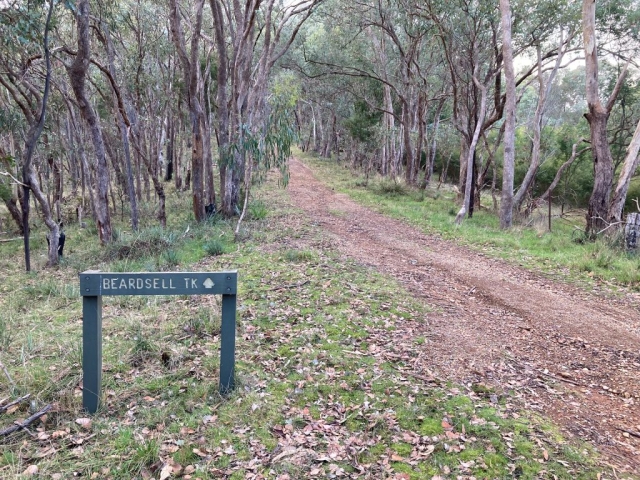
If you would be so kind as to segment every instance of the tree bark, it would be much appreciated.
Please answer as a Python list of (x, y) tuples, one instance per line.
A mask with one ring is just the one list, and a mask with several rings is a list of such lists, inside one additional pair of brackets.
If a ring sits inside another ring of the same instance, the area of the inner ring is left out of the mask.
[(533, 123), (533, 129), (534, 133), (531, 160), (530, 165), (520, 187), (514, 197), (513, 204), (513, 209), (516, 213), (520, 211), (525, 198), (530, 189), (540, 165), (541, 138), (542, 120), (544, 111), (549, 94), (565, 53), (565, 47), (573, 35), (566, 40), (562, 34), (560, 41), (557, 58), (553, 68), (545, 86), (543, 75), (541, 50), (539, 44), (537, 47), (539, 96)]
[(473, 179), (473, 167), (475, 159), (475, 151), (480, 135), (486, 113), (487, 95), (487, 87), (481, 84), (474, 76), (474, 81), (480, 90), (481, 94), (480, 109), (478, 113), (478, 119), (472, 140), (468, 152), (466, 164), (466, 168), (465, 191), (463, 205), (455, 219), (455, 223), (459, 225), (461, 224), (465, 216), (470, 209)]
[(199, 61), (198, 57), (204, 0), (197, 0), (195, 7), (196, 16), (192, 34), (190, 56), (187, 53), (177, 0), (170, 0), (170, 19), (172, 36), (183, 70), (190, 115), (192, 134), (192, 156), (191, 175), (193, 202), (193, 210), (196, 221), (201, 221), (205, 220), (204, 187), (204, 161), (203, 157), (204, 151), (202, 124), (203, 111), (198, 96)]
[(613, 161), (607, 135), (607, 125), (608, 119), (625, 77), (628, 67), (628, 63), (619, 77), (615, 87), (606, 105), (602, 104), (599, 94), (598, 61), (596, 31), (595, 32), (596, 0), (583, 0), (583, 7), (582, 16), (585, 54), (586, 89), (588, 109), (585, 117), (589, 123), (594, 169), (594, 186), (589, 202), (586, 220), (586, 234), (595, 234), (608, 226), (609, 212), (609, 200), (613, 182)]
[(500, 212), (500, 227), (504, 229), (511, 227), (513, 211), (513, 194), (515, 159), (515, 138), (516, 116), (516, 89), (511, 32), (512, 25), (510, 4), (509, 0), (500, 0), (500, 5), (503, 40), (503, 63), (505, 78), (506, 99), (505, 104), (505, 121), (503, 175), (503, 179)]
[(446, 99), (444, 96), (439, 102), (435, 113), (434, 120), (434, 125), (432, 135), (432, 139), (431, 144), (429, 150), (429, 156), (427, 162), (425, 176), (425, 189), (429, 186), (433, 175), (436, 156), (437, 150), (437, 138), (440, 122), (440, 118)]
[(48, 266), (58, 265), (59, 260), (58, 253), (59, 231), (59, 225), (54, 221), (49, 202), (46, 196), (41, 189), (37, 174), (34, 169), (32, 160), (37, 142), (44, 128), (51, 82), (51, 76), (52, 72), (48, 42), (48, 37), (54, 5), (52, 0), (50, 0), (44, 35), (44, 45), (46, 68), (45, 86), (43, 95), (39, 102), (39, 115), (36, 123), (31, 126), (27, 134), (23, 156), (22, 174), (23, 178), (23, 195), (21, 199), (23, 231), (25, 255), (25, 267), (27, 272), (31, 271), (30, 252), (30, 236), (29, 219), (30, 207), (29, 203), (31, 191), (41, 207), (44, 221), (49, 230)]
[(114, 111), (118, 112), (116, 120), (124, 150), (125, 176), (125, 185), (131, 210), (131, 226), (133, 231), (137, 231), (139, 224), (139, 214), (135, 189), (131, 157), (131, 152), (128, 133), (130, 126), (126, 113), (123, 97), (116, 83), (115, 57), (115, 53), (109, 30), (106, 24), (102, 23), (103, 35), (104, 42), (107, 52), (109, 72), (112, 80), (111, 84), (114, 92)]
[(98, 117), (86, 95), (85, 82), (90, 60), (89, 0), (78, 0), (76, 8), (76, 14), (78, 45), (78, 50), (74, 62), (67, 70), (74, 93), (83, 118), (89, 126), (96, 157), (96, 191), (94, 208), (98, 233), (101, 243), (105, 244), (112, 241), (112, 228), (108, 202), (109, 174), (105, 151), (103, 136)]
[(631, 141), (627, 149), (627, 153), (614, 195), (610, 205), (608, 219), (610, 223), (621, 222), (622, 216), (630, 183), (633, 176), (640, 162), (640, 121), (639, 121)]

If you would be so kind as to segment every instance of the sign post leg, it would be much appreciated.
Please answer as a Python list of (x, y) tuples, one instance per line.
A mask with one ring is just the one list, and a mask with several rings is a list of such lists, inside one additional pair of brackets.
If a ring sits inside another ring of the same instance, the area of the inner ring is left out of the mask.
[(83, 408), (88, 412), (92, 414), (98, 410), (101, 394), (102, 358), (102, 296), (85, 296), (83, 299)]
[(219, 391), (222, 396), (229, 393), (235, 388), (235, 341), (236, 319), (236, 294), (226, 295), (223, 294), (222, 299), (221, 345)]

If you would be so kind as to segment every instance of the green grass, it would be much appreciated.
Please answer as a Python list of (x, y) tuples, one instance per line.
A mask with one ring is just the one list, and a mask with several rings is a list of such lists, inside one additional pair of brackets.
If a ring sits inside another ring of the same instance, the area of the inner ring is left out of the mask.
[(425, 191), (412, 190), (400, 180), (396, 182), (374, 177), (366, 183), (346, 169), (335, 167), (335, 161), (330, 161), (297, 152), (299, 156), (318, 173), (319, 178), (339, 192), (347, 194), (354, 200), (379, 212), (406, 221), (425, 232), (458, 242), (490, 255), (503, 258), (526, 267), (591, 286), (595, 280), (640, 290), (640, 255), (630, 255), (622, 250), (620, 236), (592, 241), (584, 241), (584, 214), (578, 211), (558, 219), (560, 212), (554, 207), (551, 233), (548, 231), (546, 213), (535, 213), (526, 225), (517, 225), (506, 232), (500, 230), (497, 215), (493, 210), (490, 196), (483, 197), (483, 207), (475, 211), (472, 219), (465, 219), (461, 227), (454, 225), (454, 219), (459, 207), (454, 190), (445, 185), (438, 189), (436, 184)]
[[(0, 400), (30, 393), (34, 401), (0, 417), (2, 427), (51, 402), (56, 406), (45, 423), (32, 426), (33, 438), (22, 432), (5, 440), (0, 458), (0, 478), (17, 478), (33, 463), (43, 478), (68, 478), (75, 472), (84, 478), (138, 479), (159, 477), (163, 469), (201, 479), (244, 478), (252, 472), (271, 479), (286, 474), (291, 478), (359, 477), (392, 478), (404, 472), (412, 479), (465, 476), (480, 478), (531, 478), (590, 479), (608, 471), (587, 446), (564, 439), (547, 420), (490, 400), (487, 388), (425, 383), (410, 376), (411, 364), (384, 356), (390, 334), (401, 331), (404, 322), (420, 322), (432, 312), (392, 279), (337, 256), (320, 230), (290, 206), (286, 192), (267, 183), (262, 192), (270, 214), (246, 224), (251, 233), (249, 239), (230, 248), (233, 224), (218, 220), (195, 225), (188, 206), (170, 194), (169, 225), (165, 231), (148, 225), (134, 235), (121, 226), (118, 244), (103, 250), (88, 230), (67, 226), (68, 257), (58, 269), (43, 269), (44, 260), (35, 253), (37, 275), (21, 272), (19, 245), (0, 244), (0, 265), (5, 273), (0, 280), (0, 357), (16, 387), (12, 388), (0, 377)], [(87, 269), (137, 271), (149, 268), (201, 271), (239, 269), (236, 391), (225, 399), (218, 394), (220, 303), (217, 297), (105, 297), (103, 308), (103, 405), (87, 428), (75, 421), (86, 416), (81, 410), (81, 341), (82, 319), (77, 272)], [(412, 352), (424, 347), (426, 333), (397, 347)], [(217, 238), (226, 248), (214, 256), (206, 248)], [(410, 201), (411, 195), (395, 196)]]

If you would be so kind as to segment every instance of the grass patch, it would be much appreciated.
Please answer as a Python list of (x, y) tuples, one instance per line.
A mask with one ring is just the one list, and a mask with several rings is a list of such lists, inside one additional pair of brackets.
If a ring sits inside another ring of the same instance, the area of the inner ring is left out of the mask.
[(259, 200), (254, 200), (249, 203), (248, 208), (249, 218), (253, 220), (262, 220), (266, 218), (268, 214), (268, 210), (267, 206), (263, 201)]
[(223, 242), (217, 239), (212, 240), (208, 241), (204, 244), (204, 250), (208, 256), (217, 256), (221, 255), (225, 253), (225, 246)]
[(313, 252), (306, 250), (290, 249), (283, 252), (283, 258), (289, 262), (298, 263), (311, 262), (316, 260), (316, 256)]

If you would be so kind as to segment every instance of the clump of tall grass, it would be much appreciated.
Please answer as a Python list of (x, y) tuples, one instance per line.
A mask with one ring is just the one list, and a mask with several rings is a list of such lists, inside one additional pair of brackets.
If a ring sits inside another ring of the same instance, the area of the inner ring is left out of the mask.
[(375, 193), (392, 197), (403, 196), (407, 195), (409, 191), (406, 186), (402, 183), (395, 181), (385, 179), (376, 183), (373, 189)]
[(159, 226), (155, 226), (143, 230), (131, 236), (126, 236), (120, 233), (120, 238), (108, 245), (105, 251), (106, 260), (110, 261), (128, 259), (139, 259), (148, 256), (155, 255), (161, 252), (168, 251), (173, 247), (177, 247), (179, 243), (180, 237), (178, 233), (172, 231), (168, 231)]

